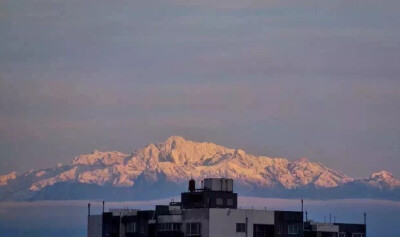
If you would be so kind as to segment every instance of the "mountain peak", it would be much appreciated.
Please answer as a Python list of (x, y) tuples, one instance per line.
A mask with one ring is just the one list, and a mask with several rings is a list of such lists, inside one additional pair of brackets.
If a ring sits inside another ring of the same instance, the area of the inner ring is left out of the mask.
[(394, 179), (394, 175), (391, 173), (387, 171), (383, 170), (382, 171), (374, 173), (370, 176), (370, 179), (375, 179), (379, 178), (388, 179)]
[(234, 149), (229, 149), (225, 147), (217, 145), (213, 143), (205, 142), (198, 142), (187, 140), (180, 136), (172, 136), (168, 138), (168, 139), (161, 143), (157, 144), (157, 148), (160, 152), (161, 160), (171, 161), (174, 163), (182, 166), (193, 165), (199, 166), (200, 165), (204, 165), (205, 160), (210, 159), (216, 159), (218, 160), (221, 156), (221, 154), (233, 154)]
[(308, 158), (304, 157), (303, 157), (301, 158), (300, 158), (294, 162), (302, 163), (306, 163), (309, 162)]
[(163, 143), (165, 147), (169, 150), (171, 150), (188, 142), (190, 141), (185, 140), (183, 137), (179, 136), (172, 136), (163, 142)]
[(364, 181), (375, 187), (382, 188), (387, 188), (392, 189), (400, 187), (400, 180), (397, 180), (394, 176), (394, 175), (389, 172), (385, 171), (381, 171), (379, 172), (373, 173), (369, 178)]
[(185, 138), (181, 136), (174, 135), (172, 136), (171, 136), (168, 138), (167, 139), (165, 142), (167, 143), (170, 142), (185, 142), (186, 140)]

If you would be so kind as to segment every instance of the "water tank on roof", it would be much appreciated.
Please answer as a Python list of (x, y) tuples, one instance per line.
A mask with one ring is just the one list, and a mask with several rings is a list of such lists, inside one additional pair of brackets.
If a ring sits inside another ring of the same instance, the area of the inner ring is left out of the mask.
[(195, 180), (194, 179), (190, 179), (189, 182), (189, 187), (188, 188), (190, 192), (194, 192), (195, 190)]

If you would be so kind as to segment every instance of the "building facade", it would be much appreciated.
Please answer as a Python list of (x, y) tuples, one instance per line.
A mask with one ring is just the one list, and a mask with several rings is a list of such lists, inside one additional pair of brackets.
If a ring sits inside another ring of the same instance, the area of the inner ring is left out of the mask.
[(200, 189), (196, 189), (194, 180), (189, 180), (189, 191), (181, 193), (181, 202), (172, 202), (168, 205), (156, 205), (155, 210), (112, 209), (108, 212), (104, 212), (100, 215), (90, 215), (89, 209), (88, 222), (88, 237), (275, 237), (350, 237), (365, 237), (366, 231), (365, 224), (333, 224), (325, 225), (303, 221), (303, 211), (281, 211), (246, 209), (237, 209), (237, 194), (233, 192), (233, 180), (212, 178), (203, 180)]

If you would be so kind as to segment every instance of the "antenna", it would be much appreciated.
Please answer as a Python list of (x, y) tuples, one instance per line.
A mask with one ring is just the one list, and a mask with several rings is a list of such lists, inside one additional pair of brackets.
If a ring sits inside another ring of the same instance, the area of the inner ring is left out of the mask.
[(88, 216), (90, 216), (90, 203), (88, 203)]
[(308, 220), (308, 213), (306, 209), (305, 214), (306, 223)]
[(304, 202), (302, 197), (301, 202), (301, 207), (302, 221), (302, 228), (304, 231), (304, 211), (303, 213), (304, 207)]
[(331, 219), (332, 216), (330, 212), (329, 217), (329, 223), (332, 223), (332, 217)]
[(367, 215), (365, 211), (364, 212), (364, 225), (366, 225), (366, 223), (367, 219), (366, 221)]
[(365, 237), (367, 236), (367, 232), (366, 234), (367, 230), (366, 226), (367, 218), (366, 220), (367, 216), (367, 214), (364, 210), (364, 223), (365, 233)]
[(104, 211), (105, 201), (103, 199), (102, 204), (102, 213), (104, 213)]

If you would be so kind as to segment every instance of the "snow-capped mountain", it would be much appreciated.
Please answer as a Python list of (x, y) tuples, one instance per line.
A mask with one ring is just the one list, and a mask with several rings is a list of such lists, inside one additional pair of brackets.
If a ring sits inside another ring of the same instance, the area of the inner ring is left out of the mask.
[(382, 190), (397, 190), (400, 186), (400, 181), (395, 179), (390, 173), (383, 171), (372, 175), (368, 179), (355, 180), (338, 171), (329, 168), (320, 163), (313, 162), (303, 159), (292, 162), (283, 158), (272, 158), (264, 156), (253, 156), (239, 149), (232, 149), (206, 142), (192, 142), (178, 136), (173, 136), (161, 143), (148, 145), (129, 154), (114, 151), (108, 152), (95, 151), (91, 154), (76, 156), (70, 164), (57, 166), (53, 168), (37, 170), (32, 170), (24, 174), (18, 175), (14, 172), (0, 177), (0, 200), (19, 199), (69, 199), (100, 198), (111, 195), (110, 198), (124, 199), (147, 198), (157, 198), (172, 194), (176, 194), (185, 189), (187, 180), (192, 177), (198, 180), (207, 177), (226, 177), (233, 178), (238, 189), (243, 194), (290, 196), (302, 193), (298, 190), (307, 190), (308, 193), (323, 192), (351, 184), (358, 184)]
[(368, 178), (355, 181), (366, 185), (380, 189), (387, 189), (392, 190), (400, 187), (400, 181), (395, 178), (394, 175), (386, 171), (382, 171), (380, 172), (374, 173)]

